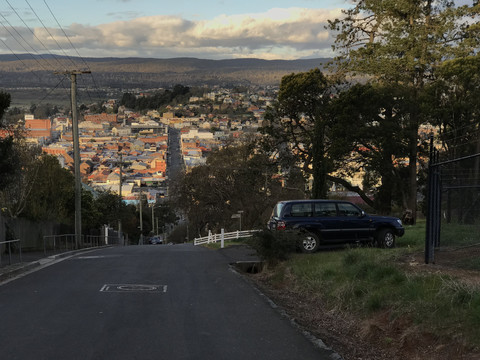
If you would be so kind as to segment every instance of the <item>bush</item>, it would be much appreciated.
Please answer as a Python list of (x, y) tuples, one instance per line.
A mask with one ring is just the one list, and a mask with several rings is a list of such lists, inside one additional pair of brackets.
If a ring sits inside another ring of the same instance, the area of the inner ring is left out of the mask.
[(285, 231), (273, 232), (269, 230), (264, 230), (259, 232), (258, 232), (248, 240), (248, 244), (255, 249), (261, 258), (266, 261), (274, 264), (288, 259), (291, 253), (295, 252), (299, 236), (298, 232), (292, 231)]

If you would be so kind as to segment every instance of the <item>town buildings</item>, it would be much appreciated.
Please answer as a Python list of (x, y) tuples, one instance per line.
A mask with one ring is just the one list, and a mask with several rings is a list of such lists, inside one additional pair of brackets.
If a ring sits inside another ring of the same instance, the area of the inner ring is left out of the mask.
[[(234, 93), (227, 89), (219, 89), (199, 97), (192, 97), (187, 104), (170, 107), (161, 115), (156, 109), (141, 113), (118, 106), (118, 113), (84, 114), (79, 121), (80, 169), (83, 183), (94, 189), (114, 192), (120, 194), (126, 203), (137, 203), (141, 192), (151, 203), (166, 195), (167, 167), (170, 153), (168, 147), (168, 128), (173, 127), (180, 130), (181, 135), (180, 148), (186, 171), (194, 167), (205, 163), (208, 153), (222, 146), (226, 141), (239, 140), (246, 134), (256, 133), (263, 119), (263, 113), (272, 98), (265, 95)], [(62, 166), (73, 171), (73, 140), (71, 119), (65, 116), (60, 116), (49, 119), (36, 119), (31, 115), (25, 115), (25, 124), (28, 140), (41, 145), (44, 152), (56, 156)], [(197, 113), (201, 103), (209, 101), (211, 112)], [(116, 105), (114, 100), (108, 100), (106, 108), (111, 112)], [(178, 111), (189, 116), (175, 116)], [(120, 184), (120, 172), (123, 179)]]

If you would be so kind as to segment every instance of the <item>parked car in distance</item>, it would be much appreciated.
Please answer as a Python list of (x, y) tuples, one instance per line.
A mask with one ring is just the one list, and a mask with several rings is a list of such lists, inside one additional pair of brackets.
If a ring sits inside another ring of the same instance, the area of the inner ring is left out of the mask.
[(267, 226), (271, 231), (298, 230), (302, 233), (300, 247), (303, 252), (311, 253), (317, 251), (321, 245), (327, 245), (353, 243), (369, 243), (378, 247), (391, 248), (395, 247), (395, 238), (403, 236), (404, 230), (401, 219), (395, 217), (368, 215), (359, 207), (347, 201), (333, 200), (293, 200), (278, 202), (275, 206)]
[(153, 236), (149, 239), (149, 243), (152, 244), (161, 244), (163, 243), (163, 239), (159, 236)]

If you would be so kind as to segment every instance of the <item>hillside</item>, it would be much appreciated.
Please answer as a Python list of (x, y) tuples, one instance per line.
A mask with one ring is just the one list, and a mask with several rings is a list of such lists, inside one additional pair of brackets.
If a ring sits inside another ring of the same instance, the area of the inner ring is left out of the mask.
[(212, 60), (189, 58), (156, 59), (152, 58), (87, 58), (83, 60), (79, 58), (53, 57), (48, 55), (34, 56), (25, 54), (21, 55), (0, 55), (0, 84), (6, 88), (33, 87), (53, 87), (57, 85), (59, 75), (54, 75), (54, 71), (74, 70), (91, 70), (93, 76), (86, 76), (86, 86), (94, 86), (94, 81), (99, 88), (151, 88), (166, 87), (176, 84), (182, 84), (192, 86), (210, 85), (231, 86), (240, 85), (259, 86), (278, 85), (282, 76), (294, 72), (306, 71), (316, 67), (321, 67), (330, 59), (278, 60), (244, 59)]

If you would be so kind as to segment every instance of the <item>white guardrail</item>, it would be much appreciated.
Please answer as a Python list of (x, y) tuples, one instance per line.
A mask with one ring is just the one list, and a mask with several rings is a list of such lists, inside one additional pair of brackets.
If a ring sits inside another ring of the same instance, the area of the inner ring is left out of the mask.
[(228, 233), (224, 233), (224, 230), (222, 229), (220, 234), (212, 234), (210, 230), (208, 236), (197, 238), (194, 239), (194, 245), (198, 245), (212, 243), (221, 242), (221, 248), (224, 248), (224, 240), (230, 240), (249, 237), (253, 236), (254, 233), (260, 230), (255, 230), (237, 231)]

